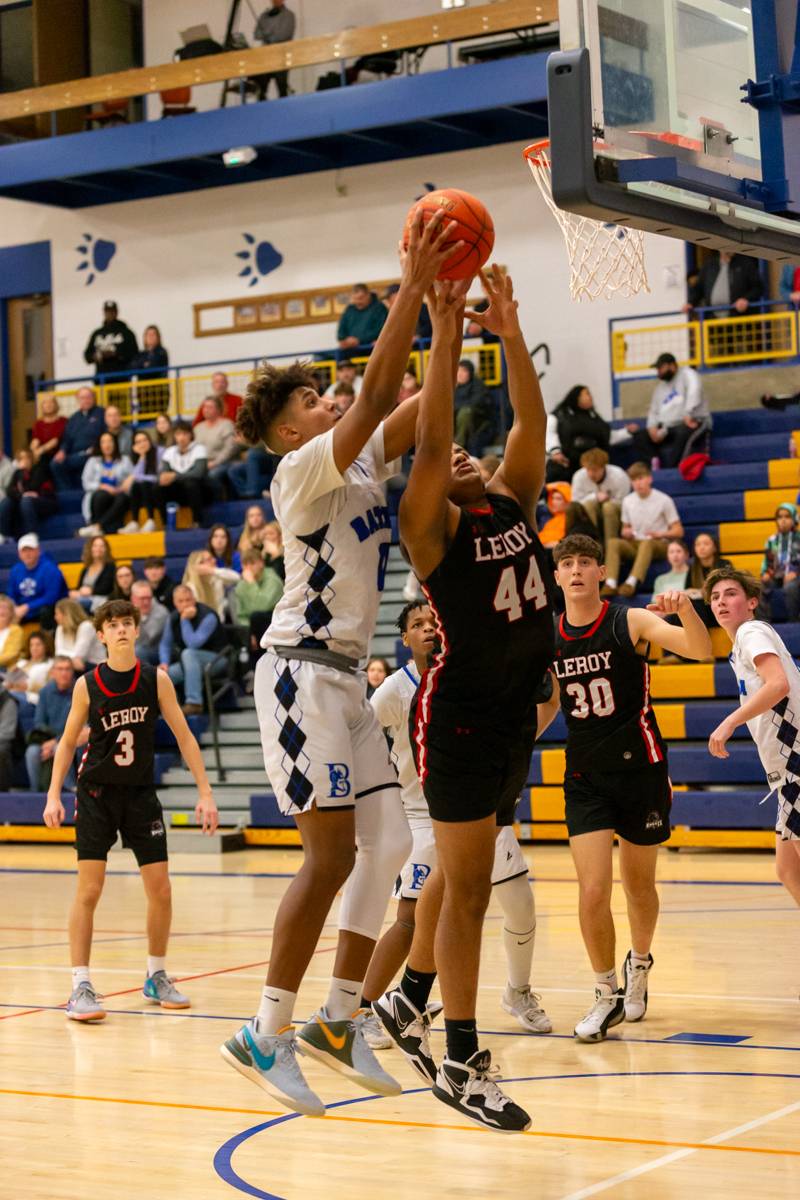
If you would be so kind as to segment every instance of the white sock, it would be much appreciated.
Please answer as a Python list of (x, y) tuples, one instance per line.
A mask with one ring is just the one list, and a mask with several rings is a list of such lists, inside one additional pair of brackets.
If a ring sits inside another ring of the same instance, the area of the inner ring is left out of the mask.
[(643, 966), (649, 966), (650, 960), (649, 952), (645, 952), (644, 954), (640, 954), (632, 949), (631, 952), (631, 959), (632, 963), (639, 964)]
[(166, 971), (166, 957), (152, 956), (148, 955), (147, 962), (147, 977), (150, 978), (158, 971), (162, 970)]
[(638, 578), (631, 574), (626, 580), (626, 585), (636, 587), (638, 586)]
[(297, 997), (297, 993), (292, 992), (266, 985), (263, 990), (262, 997), (256, 1019), (256, 1031), (260, 1034), (275, 1034), (292, 1023), (292, 1019)]
[(596, 973), (596, 981), (598, 985), (606, 985), (615, 993), (618, 989), (617, 973), (615, 967), (611, 970), (603, 973)]
[(617, 580), (609, 577), (606, 577), (605, 584), (610, 588), (617, 588)]
[(90, 982), (90, 972), (88, 966), (72, 967), (72, 987), (74, 991), (82, 982)]
[(331, 1020), (340, 1020), (350, 1017), (354, 1011), (360, 1007), (363, 984), (363, 981), (355, 981), (336, 977), (332, 977), (328, 996), (325, 1003), (326, 1012)]

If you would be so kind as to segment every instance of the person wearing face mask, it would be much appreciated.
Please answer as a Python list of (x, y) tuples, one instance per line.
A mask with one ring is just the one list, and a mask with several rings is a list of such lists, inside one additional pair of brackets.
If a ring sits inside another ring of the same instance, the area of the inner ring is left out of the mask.
[(674, 467), (688, 455), (706, 450), (711, 424), (710, 414), (699, 374), (689, 366), (680, 367), (672, 353), (661, 353), (653, 364), (658, 374), (658, 381), (653, 393), (644, 429), (632, 422), (627, 428), (632, 435), (637, 452), (646, 460), (658, 459), (660, 467)]

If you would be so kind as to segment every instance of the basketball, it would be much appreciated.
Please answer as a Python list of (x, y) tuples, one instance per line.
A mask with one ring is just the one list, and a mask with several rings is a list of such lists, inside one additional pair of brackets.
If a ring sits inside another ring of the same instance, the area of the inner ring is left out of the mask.
[(447, 259), (438, 275), (439, 279), (460, 279), (474, 276), (487, 261), (492, 252), (494, 244), (494, 228), (492, 219), (482, 202), (469, 193), (456, 189), (440, 189), (431, 192), (413, 205), (406, 219), (403, 242), (407, 247), (410, 225), (416, 212), (421, 207), (426, 224), (439, 209), (446, 211), (444, 221), (455, 221), (456, 225), (446, 245), (463, 241), (464, 245), (453, 255)]

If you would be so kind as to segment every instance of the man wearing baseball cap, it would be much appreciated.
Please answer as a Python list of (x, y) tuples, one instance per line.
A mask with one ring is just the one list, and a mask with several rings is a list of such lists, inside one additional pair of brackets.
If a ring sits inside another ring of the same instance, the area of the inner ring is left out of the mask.
[(130, 328), (122, 321), (118, 319), (118, 311), (116, 302), (109, 300), (103, 304), (103, 324), (92, 333), (87, 344), (84, 356), (87, 363), (94, 363), (97, 375), (124, 372), (138, 352), (136, 337)]
[(57, 564), (45, 553), (41, 551), (38, 536), (34, 533), (29, 533), (20, 538), (17, 544), (19, 559), (10, 570), (7, 589), (15, 607), (15, 620), (20, 623), (38, 621), (43, 629), (51, 630), (55, 629), (54, 607), (57, 601), (68, 594), (67, 584)]
[(657, 371), (658, 381), (653, 392), (645, 429), (634, 422), (627, 426), (637, 450), (642, 459), (662, 468), (673, 467), (690, 454), (707, 450), (711, 421), (707, 402), (704, 395), (700, 375), (690, 366), (679, 367), (674, 355), (664, 351), (651, 365)]

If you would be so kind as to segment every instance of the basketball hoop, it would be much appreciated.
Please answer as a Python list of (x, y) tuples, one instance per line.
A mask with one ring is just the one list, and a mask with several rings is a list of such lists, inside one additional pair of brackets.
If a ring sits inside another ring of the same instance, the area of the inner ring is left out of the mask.
[(527, 147), (524, 154), (536, 184), (559, 225), (565, 238), (570, 267), (570, 293), (573, 300), (608, 298), (617, 295), (628, 297), (649, 289), (644, 258), (643, 232), (611, 223), (604, 224), (593, 219), (560, 209), (553, 200), (551, 167), (549, 154), (550, 139), (543, 139)]

